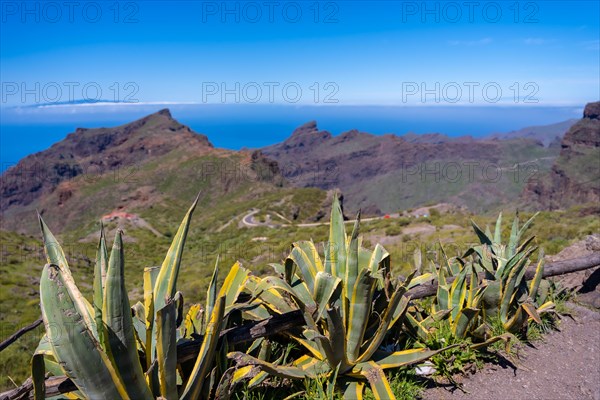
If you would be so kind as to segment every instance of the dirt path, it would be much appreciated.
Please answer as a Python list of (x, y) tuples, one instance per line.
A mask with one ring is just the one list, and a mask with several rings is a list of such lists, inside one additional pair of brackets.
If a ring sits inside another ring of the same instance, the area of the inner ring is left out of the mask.
[(489, 400), (519, 400), (523, 399), (556, 400), (582, 400), (587, 399), (600, 400), (600, 312), (572, 304), (576, 321), (564, 316), (560, 325), (561, 331), (546, 335), (543, 342), (535, 342), (535, 348), (527, 347), (519, 351), (518, 369), (490, 364), (472, 376), (461, 380), (468, 395), (457, 390), (453, 393), (446, 389), (439, 387), (426, 390), (424, 400), (459, 400), (466, 399)]

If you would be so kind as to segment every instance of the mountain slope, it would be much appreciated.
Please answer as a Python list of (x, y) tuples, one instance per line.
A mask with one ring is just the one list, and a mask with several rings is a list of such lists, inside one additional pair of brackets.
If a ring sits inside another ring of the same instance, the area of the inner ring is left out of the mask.
[(525, 138), (541, 142), (544, 146), (559, 145), (564, 135), (578, 120), (576, 119), (571, 119), (554, 124), (539, 126), (532, 126), (505, 133), (497, 133), (489, 136), (491, 139), (495, 138), (504, 140), (518, 138)]
[(208, 153), (213, 147), (205, 136), (193, 133), (189, 128), (172, 119), (169, 110), (162, 110), (156, 113), (131, 123), (114, 128), (85, 129), (80, 128), (46, 150), (29, 156), (20, 161), (18, 165), (3, 174), (0, 205), (3, 211), (12, 206), (19, 205), (25, 206), (52, 192), (63, 182), (82, 175), (90, 182), (109, 172), (141, 164), (148, 157), (158, 158), (185, 144), (200, 153)]
[(573, 125), (565, 135), (561, 143), (561, 152), (549, 172), (538, 179), (530, 181), (523, 194), (524, 201), (548, 209), (564, 208), (578, 204), (600, 202), (600, 102), (587, 104), (583, 114), (583, 118)]
[[(214, 148), (207, 138), (174, 120), (168, 110), (163, 110), (134, 122), (114, 128), (78, 129), (48, 149), (25, 158), (2, 175), (1, 196), (2, 229), (32, 233), (37, 232), (35, 209), (43, 214), (48, 211), (48, 222), (58, 231), (81, 230), (82, 236), (94, 230), (94, 223), (103, 216), (115, 213), (149, 215), (166, 226), (177, 221), (178, 214), (171, 216), (170, 211), (185, 208), (199, 191), (201, 206), (212, 210), (211, 215), (218, 215), (218, 209), (248, 200), (259, 200), (263, 194), (280, 192), (285, 184), (276, 164), (257, 153), (245, 151), (240, 152)], [(318, 212), (311, 205), (305, 204), (301, 207), (304, 212)], [(298, 204), (288, 204), (289, 214)], [(314, 205), (322, 200), (322, 194), (315, 198)], [(231, 218), (225, 211), (219, 218)], [(309, 216), (301, 214), (300, 219)]]
[(284, 177), (297, 187), (339, 188), (346, 196), (348, 209), (353, 212), (360, 208), (369, 213), (386, 213), (431, 203), (450, 202), (460, 206), (466, 206), (475, 211), (484, 211), (512, 202), (518, 198), (528, 178), (535, 174), (548, 170), (557, 153), (556, 149), (545, 148), (541, 143), (526, 139), (518, 138), (508, 140), (488, 139), (475, 139), (471, 137), (452, 138), (437, 134), (416, 138), (412, 135), (399, 136), (391, 135), (376, 136), (368, 133), (352, 130), (335, 137), (326, 131), (319, 130), (314, 120), (296, 129), (288, 139), (281, 143), (261, 149), (262, 153), (278, 162)]

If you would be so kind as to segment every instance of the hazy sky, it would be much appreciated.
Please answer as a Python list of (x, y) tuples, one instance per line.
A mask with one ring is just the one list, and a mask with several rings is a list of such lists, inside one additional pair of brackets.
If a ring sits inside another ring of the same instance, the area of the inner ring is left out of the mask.
[(395, 1), (295, 1), (219, 2), (191, 1), (12, 2), (2, 0), (1, 31), (2, 107), (90, 99), (149, 102), (320, 104), (402, 104), (421, 105), (470, 104), (581, 105), (600, 98), (600, 1), (421, 2)]

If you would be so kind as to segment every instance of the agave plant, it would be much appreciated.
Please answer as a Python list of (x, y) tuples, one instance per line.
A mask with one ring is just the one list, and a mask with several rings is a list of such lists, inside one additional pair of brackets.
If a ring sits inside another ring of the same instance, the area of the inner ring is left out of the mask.
[(161, 267), (144, 269), (144, 303), (138, 303), (131, 309), (125, 286), (122, 234), (118, 229), (109, 258), (103, 232), (101, 232), (94, 273), (93, 302), (89, 302), (81, 293), (75, 283), (63, 251), (43, 220), (39, 217), (48, 263), (43, 270), (40, 285), (41, 309), (46, 331), (32, 360), (32, 372), (36, 400), (45, 398), (45, 371), (58, 375), (67, 375), (77, 387), (79, 391), (67, 395), (74, 398), (135, 399), (151, 399), (159, 397), (170, 399), (196, 399), (201, 397), (207, 377), (211, 374), (220, 331), (225, 324), (226, 311), (236, 300), (248, 272), (236, 264), (232, 269), (223, 287), (217, 292), (216, 283), (217, 267), (209, 289), (205, 316), (195, 333), (200, 336), (201, 344), (200, 350), (188, 374), (177, 362), (177, 343), (187, 335), (178, 328), (183, 320), (183, 297), (176, 289), (182, 254), (191, 217), (196, 205), (197, 199), (187, 213), (178, 230)]
[(526, 270), (530, 264), (530, 258), (537, 247), (530, 245), (534, 238), (530, 237), (521, 243), (521, 238), (524, 232), (530, 225), (537, 214), (532, 217), (519, 227), (518, 213), (513, 221), (508, 244), (502, 244), (502, 214), (500, 214), (496, 222), (494, 235), (487, 228), (485, 233), (473, 220), (472, 224), (481, 244), (470, 249), (466, 255), (475, 254), (478, 271), (483, 272), (485, 276), (484, 283), (485, 287), (481, 294), (481, 305), (484, 318), (489, 321), (494, 318), (499, 318), (507, 332), (515, 332), (521, 330), (529, 318), (541, 324), (539, 313), (551, 311), (554, 307), (554, 303), (550, 301), (544, 302), (546, 297), (538, 294), (543, 275), (543, 251), (540, 251), (539, 258), (533, 280), (528, 284), (524, 278)]
[[(429, 342), (438, 321), (447, 320), (452, 336), (456, 339), (461, 340), (470, 338), (474, 343), (469, 346), (475, 349), (485, 347), (499, 340), (508, 340), (507, 336), (491, 336), (491, 330), (483, 318), (480, 307), (485, 286), (479, 287), (480, 281), (474, 264), (470, 261), (466, 261), (459, 257), (448, 257), (441, 243), (440, 248), (443, 261), (437, 270), (438, 281), (437, 292), (430, 310), (422, 310), (415, 306), (416, 311), (407, 313), (405, 323), (413, 337), (425, 343)], [(450, 283), (448, 277), (454, 278)]]
[(411, 286), (430, 279), (430, 274), (413, 278), (414, 272), (403, 281), (391, 279), (389, 252), (378, 244), (372, 252), (363, 248), (358, 234), (360, 215), (358, 215), (351, 236), (347, 237), (340, 205), (336, 197), (332, 206), (329, 241), (325, 246), (323, 260), (312, 241), (296, 242), (284, 264), (273, 265), (281, 277), (256, 278), (248, 283), (249, 288), (253, 287), (256, 297), (262, 300), (265, 307), (277, 312), (286, 312), (293, 309), (301, 309), (305, 320), (305, 329), (297, 333), (292, 331), (287, 334), (305, 349), (306, 354), (287, 365), (279, 365), (239, 352), (230, 353), (229, 357), (237, 361), (240, 371), (235, 379), (242, 379), (246, 376), (254, 376), (255, 370), (286, 378), (299, 378), (323, 376), (336, 377), (343, 389), (346, 398), (361, 398), (366, 380), (379, 400), (394, 398), (383, 369), (399, 367), (422, 361), (446, 349), (434, 351), (422, 348), (395, 351), (389, 348), (387, 352), (382, 345), (390, 328), (404, 318), (410, 301), (404, 295)]

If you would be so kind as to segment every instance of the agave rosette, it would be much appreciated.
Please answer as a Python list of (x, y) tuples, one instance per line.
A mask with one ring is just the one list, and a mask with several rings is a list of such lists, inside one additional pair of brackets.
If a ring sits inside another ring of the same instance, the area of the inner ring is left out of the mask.
[[(278, 365), (238, 352), (230, 353), (229, 357), (235, 360), (249, 375), (253, 367), (275, 376), (297, 379), (322, 375), (337, 377), (347, 398), (360, 398), (367, 381), (377, 398), (394, 398), (383, 369), (400, 367), (420, 362), (444, 350), (410, 349), (393, 352), (385, 351), (382, 345), (390, 328), (405, 317), (410, 300), (404, 295), (410, 287), (431, 279), (431, 273), (415, 277), (413, 273), (402, 281), (392, 279), (390, 269), (390, 254), (378, 244), (373, 251), (362, 248), (359, 233), (359, 214), (349, 238), (346, 234), (341, 208), (336, 197), (333, 203), (330, 222), (330, 235), (321, 258), (314, 243), (310, 241), (296, 242), (284, 264), (272, 265), (280, 276), (258, 279), (254, 282), (255, 296), (277, 312), (299, 309), (303, 312), (306, 327), (300, 332), (289, 332), (288, 335), (305, 349), (306, 353), (288, 365)], [(244, 373), (240, 373), (236, 379), (244, 379)]]

